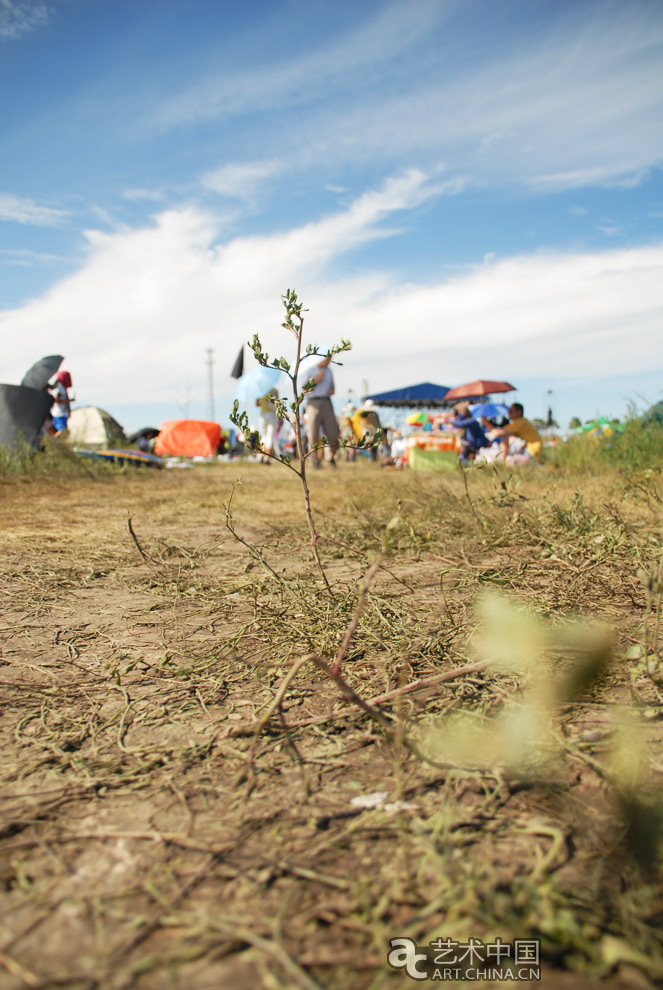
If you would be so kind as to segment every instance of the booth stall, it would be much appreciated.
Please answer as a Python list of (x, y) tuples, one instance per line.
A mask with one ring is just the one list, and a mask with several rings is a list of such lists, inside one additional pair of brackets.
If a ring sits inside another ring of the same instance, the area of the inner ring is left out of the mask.
[(368, 397), (377, 406), (418, 410), (404, 421), (412, 429), (404, 439), (402, 462), (414, 470), (429, 471), (456, 469), (459, 450), (458, 436), (450, 429), (446, 429), (440, 421), (443, 417), (439, 415), (432, 417), (423, 410), (448, 410), (452, 404), (446, 398), (449, 391), (448, 387), (426, 382), (392, 391), (372, 394)]

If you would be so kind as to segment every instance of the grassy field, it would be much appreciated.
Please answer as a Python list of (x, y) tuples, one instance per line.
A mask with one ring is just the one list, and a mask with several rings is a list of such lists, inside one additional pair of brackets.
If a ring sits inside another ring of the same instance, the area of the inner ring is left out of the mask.
[[(328, 593), (314, 567), (298, 481), (286, 468), (248, 463), (159, 472), (95, 470), (51, 457), (25, 472), (5, 473), (0, 488), (3, 539), (0, 691), (2, 695), (0, 987), (33, 987), (196, 990), (314, 988), (357, 990), (411, 985), (405, 973), (388, 966), (389, 939), (541, 939), (542, 978), (541, 987), (653, 987), (663, 981), (660, 800), (663, 693), (660, 683), (663, 493), (660, 470), (598, 463), (518, 473), (489, 469), (433, 476), (383, 470), (365, 461), (315, 473), (311, 483), (319, 551), (332, 591)], [(328, 673), (340, 658), (340, 677)]]

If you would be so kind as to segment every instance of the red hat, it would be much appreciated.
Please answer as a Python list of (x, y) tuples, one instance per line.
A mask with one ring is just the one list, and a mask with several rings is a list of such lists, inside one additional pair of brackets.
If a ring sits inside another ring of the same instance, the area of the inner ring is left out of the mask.
[(56, 375), (56, 379), (63, 387), (67, 389), (72, 387), (72, 380), (69, 371), (63, 370)]

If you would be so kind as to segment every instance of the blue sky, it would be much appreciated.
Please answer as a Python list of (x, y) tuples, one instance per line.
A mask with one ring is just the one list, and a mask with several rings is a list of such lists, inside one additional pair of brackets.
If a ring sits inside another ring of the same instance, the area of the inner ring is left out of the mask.
[(0, 380), (17, 383), (32, 362), (46, 353), (62, 352), (72, 373), (78, 404), (102, 404), (129, 429), (183, 415), (207, 415), (206, 348), (214, 348), (215, 417), (225, 421), (235, 385), (228, 374), (241, 343), (258, 331), (270, 351), (288, 354), (290, 340), (281, 329), (280, 293), (294, 286), (309, 309), (306, 331), (311, 342), (350, 337), (354, 347), (335, 374), (340, 398), (429, 380), (451, 386), (479, 377), (513, 380), (530, 416), (543, 414), (550, 397), (562, 425), (572, 416), (623, 415), (629, 399), (643, 405), (663, 397), (663, 5), (659, 2), (504, 0), (363, 0), (274, 0), (240, 5), (222, 0), (0, 0)]

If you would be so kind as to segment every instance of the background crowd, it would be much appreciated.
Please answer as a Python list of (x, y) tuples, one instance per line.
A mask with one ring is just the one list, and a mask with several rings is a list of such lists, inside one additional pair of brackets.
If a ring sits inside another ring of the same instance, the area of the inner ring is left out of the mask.
[[(319, 356), (307, 373), (313, 386), (306, 394), (304, 417), (300, 427), (304, 443), (304, 451), (313, 450), (312, 467), (317, 470), (326, 462), (335, 470), (340, 447), (346, 461), (356, 460), (359, 452), (385, 465), (402, 466), (407, 460), (407, 438), (401, 431), (382, 424), (373, 401), (367, 397), (359, 407), (348, 401), (338, 419), (332, 403), (335, 387), (330, 357)], [(445, 410), (432, 417), (422, 412), (413, 418), (433, 433), (452, 435), (462, 463), (500, 460), (511, 465), (540, 464), (543, 460), (543, 444), (537, 428), (526, 418), (522, 404), (512, 403), (505, 416), (478, 416), (472, 413), (469, 402), (460, 402), (451, 410)], [(291, 457), (299, 456), (293, 423), (278, 420), (276, 403), (279, 394), (273, 389), (256, 401), (260, 414), (258, 431), (260, 436), (264, 463), (269, 463), (271, 457), (280, 456), (282, 449)]]

